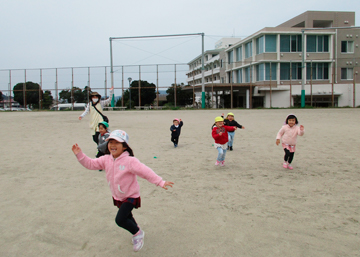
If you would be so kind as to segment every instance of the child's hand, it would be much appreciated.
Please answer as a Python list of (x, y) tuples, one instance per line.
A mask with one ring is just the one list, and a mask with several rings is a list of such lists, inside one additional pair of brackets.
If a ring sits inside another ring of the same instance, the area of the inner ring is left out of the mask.
[(176, 131), (176, 129), (172, 130), (175, 131)]
[(300, 130), (303, 131), (304, 130), (304, 126), (302, 125), (300, 125)]
[(110, 90), (114, 90), (114, 89), (113, 85), (110, 89)]
[(245, 129), (245, 127), (243, 125), (241, 129)]
[(81, 118), (83, 117), (79, 116), (79, 120), (83, 119)]
[(163, 187), (166, 191), (168, 188), (166, 187), (170, 186), (171, 188), (174, 183), (173, 182), (165, 181), (165, 183)]
[(76, 155), (81, 152), (81, 148), (77, 145), (79, 144), (75, 144), (72, 146), (72, 150), (74, 153)]
[(238, 127), (234, 126), (234, 130), (237, 130), (237, 128)]
[(276, 141), (276, 145), (279, 145), (280, 143), (280, 139), (277, 139)]
[(224, 133), (221, 132), (219, 132), (219, 136), (220, 136)]
[(221, 116), (224, 116), (224, 113), (222, 113)]

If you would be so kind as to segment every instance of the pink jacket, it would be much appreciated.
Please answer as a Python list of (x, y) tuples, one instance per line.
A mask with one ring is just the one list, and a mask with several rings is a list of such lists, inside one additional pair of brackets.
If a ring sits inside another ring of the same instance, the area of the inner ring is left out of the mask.
[(295, 146), (297, 141), (297, 137), (298, 135), (301, 136), (303, 135), (305, 130), (301, 131), (299, 126), (295, 125), (292, 127), (291, 127), (287, 124), (285, 125), (283, 125), (281, 129), (279, 131), (276, 137), (276, 139), (282, 139), (282, 143), (284, 144), (291, 145)]
[(119, 156), (119, 157), (115, 159), (110, 155), (105, 155), (95, 159), (91, 159), (82, 152), (78, 153), (76, 156), (79, 162), (86, 168), (92, 170), (100, 170), (102, 169), (106, 171), (106, 176), (112, 195), (115, 200), (123, 201), (128, 198), (138, 198), (140, 195), (140, 189), (137, 180), (137, 176), (141, 177), (158, 186), (164, 187), (165, 182), (155, 172), (144, 164), (140, 162), (137, 158), (129, 156), (129, 153), (126, 151)]

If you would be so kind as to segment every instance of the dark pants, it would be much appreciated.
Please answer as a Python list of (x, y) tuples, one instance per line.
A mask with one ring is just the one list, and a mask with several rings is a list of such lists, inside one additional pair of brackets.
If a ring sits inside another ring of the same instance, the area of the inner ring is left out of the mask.
[(121, 227), (127, 230), (132, 234), (135, 235), (139, 230), (139, 228), (131, 212), (133, 211), (134, 205), (131, 203), (125, 202), (124, 204), (123, 202), (119, 209), (117, 215), (115, 219), (116, 224)]
[(171, 136), (171, 141), (175, 144), (177, 145), (179, 140), (179, 136)]
[(289, 163), (289, 165), (292, 161), (294, 156), (294, 152), (290, 152), (288, 149), (284, 149), (285, 153), (284, 157), (284, 161)]
[(98, 141), (100, 132), (96, 132), (95, 135), (91, 136), (93, 137), (93, 141), (98, 145)]

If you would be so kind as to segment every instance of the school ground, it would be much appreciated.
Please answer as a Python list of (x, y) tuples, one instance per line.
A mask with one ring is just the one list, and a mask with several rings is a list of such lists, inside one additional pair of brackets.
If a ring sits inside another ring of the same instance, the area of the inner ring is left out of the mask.
[[(0, 112), (1, 128), (0, 231), (0, 256), (228, 256), (360, 256), (360, 204), (359, 200), (360, 182), (360, 108), (344, 109), (201, 110), (167, 111), (154, 110), (105, 112), (110, 120), (110, 129), (124, 129), (130, 136), (130, 144), (136, 157), (165, 179), (175, 183), (174, 187), (166, 191), (140, 178), (142, 207), (132, 213), (146, 234), (144, 247), (139, 253), (133, 253), (130, 234), (116, 225), (114, 221), (117, 210), (112, 204), (112, 198), (103, 172), (87, 170), (78, 163), (71, 150), (72, 144), (77, 143), (88, 156), (95, 157), (96, 145), (92, 142), (88, 126), (88, 117), (78, 121), (79, 112)], [(215, 166), (217, 151), (212, 145), (211, 128), (215, 117), (231, 111), (235, 114), (235, 118), (245, 129), (236, 131), (234, 151), (226, 153), (226, 167)], [(283, 149), (275, 144), (276, 135), (288, 113), (295, 113), (301, 124), (305, 126), (305, 136), (299, 137), (293, 164), (294, 170), (283, 169), (282, 165)], [(173, 118), (181, 118), (184, 122), (179, 142), (179, 147), (175, 149), (170, 141), (170, 128)]]

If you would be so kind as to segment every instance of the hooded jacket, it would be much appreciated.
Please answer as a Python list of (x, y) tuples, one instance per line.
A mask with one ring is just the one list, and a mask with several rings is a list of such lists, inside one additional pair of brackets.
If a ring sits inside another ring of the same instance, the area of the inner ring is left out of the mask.
[[(222, 145), (227, 143), (228, 141), (228, 135), (227, 131), (232, 132), (235, 130), (234, 127), (226, 126), (225, 125), (220, 128), (216, 127), (218, 126), (213, 127), (212, 132), (212, 136), (214, 139), (216, 144), (220, 144)], [(222, 134), (220, 137), (219, 133), (222, 132)]]
[(111, 154), (102, 156), (96, 159), (91, 159), (82, 152), (78, 153), (76, 156), (81, 165), (90, 170), (105, 170), (106, 174), (106, 178), (114, 199), (122, 202), (128, 198), (136, 198), (140, 197), (140, 188), (137, 180), (137, 176), (141, 177), (158, 186), (163, 187), (165, 183), (160, 176), (157, 175), (153, 170), (142, 163), (136, 158), (128, 155), (130, 154), (125, 150), (118, 158), (114, 159)]

